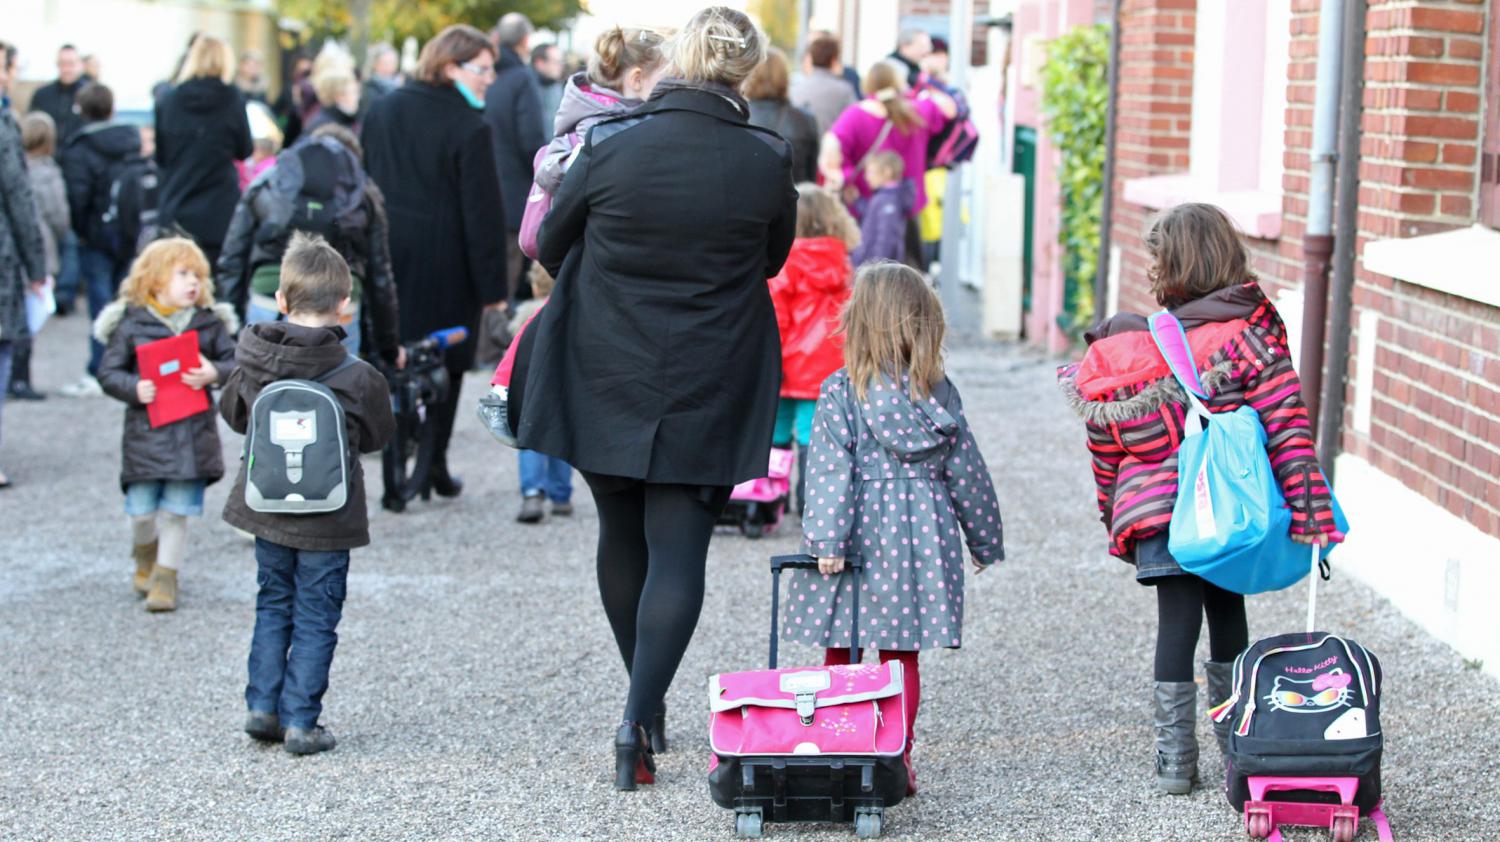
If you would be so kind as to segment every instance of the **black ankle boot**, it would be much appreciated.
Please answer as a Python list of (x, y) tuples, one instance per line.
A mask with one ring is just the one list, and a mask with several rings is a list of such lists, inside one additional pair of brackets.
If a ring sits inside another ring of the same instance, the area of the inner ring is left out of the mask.
[(668, 750), (668, 742), (666, 736), (666, 713), (664, 705), (661, 710), (653, 717), (651, 725), (648, 731), (652, 752), (656, 754), (665, 754)]
[(638, 723), (627, 721), (620, 726), (615, 739), (615, 788), (620, 791), (634, 791), (639, 783), (654, 784), (655, 763), (649, 740), (643, 727)]
[(434, 464), (429, 472), (431, 490), (440, 497), (447, 498), (454, 498), (460, 495), (463, 489), (461, 478), (450, 474), (446, 464)]

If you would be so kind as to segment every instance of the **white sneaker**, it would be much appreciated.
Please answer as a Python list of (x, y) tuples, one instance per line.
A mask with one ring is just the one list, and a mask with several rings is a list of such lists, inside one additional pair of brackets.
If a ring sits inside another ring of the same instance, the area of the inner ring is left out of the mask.
[(59, 389), (60, 394), (67, 397), (94, 397), (103, 396), (104, 392), (97, 379), (92, 376), (87, 375), (75, 382), (66, 384)]

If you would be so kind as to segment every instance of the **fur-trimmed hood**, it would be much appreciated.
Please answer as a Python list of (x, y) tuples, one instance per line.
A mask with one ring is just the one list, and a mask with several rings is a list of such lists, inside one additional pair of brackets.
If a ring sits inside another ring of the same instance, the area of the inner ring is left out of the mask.
[[(123, 299), (117, 299), (105, 307), (93, 323), (92, 336), (102, 344), (108, 344), (111, 337), (126, 317), (128, 312), (135, 306)], [(199, 308), (187, 325), (191, 329), (194, 324), (207, 317), (217, 318), (231, 335), (237, 333), (240, 327), (240, 321), (232, 305), (225, 302), (218, 302), (207, 308)], [(146, 308), (136, 308), (144, 312)], [(147, 317), (156, 318), (147, 313)]]
[[(1071, 408), (1089, 424), (1102, 426), (1139, 419), (1157, 412), (1165, 402), (1185, 403), (1187, 397), (1155, 345), (1144, 316), (1120, 313), (1085, 334), (1090, 345), (1082, 361), (1058, 369), (1059, 385)], [(1247, 319), (1270, 304), (1259, 286), (1251, 282), (1218, 291), (1172, 310), (1185, 329), (1202, 384), (1210, 395), (1218, 394), (1236, 374), (1237, 364), (1233, 349), (1236, 338), (1253, 328)], [(1279, 318), (1273, 317), (1273, 331), (1285, 336)]]

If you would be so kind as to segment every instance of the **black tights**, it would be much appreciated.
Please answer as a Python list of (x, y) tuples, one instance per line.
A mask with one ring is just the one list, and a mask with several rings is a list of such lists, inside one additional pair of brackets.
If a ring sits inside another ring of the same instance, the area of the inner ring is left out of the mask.
[(1205, 614), (1209, 630), (1210, 659), (1219, 662), (1233, 661), (1248, 644), (1248, 632), (1243, 595), (1224, 590), (1194, 575), (1187, 574), (1162, 577), (1155, 584), (1158, 601), (1158, 634), (1155, 659), (1155, 680), (1163, 682), (1186, 682), (1194, 679), (1193, 660)]
[(662, 708), (667, 691), (694, 632), (703, 601), (707, 550), (718, 515), (728, 497), (728, 489), (642, 482), (584, 473), (595, 500), (600, 522), (597, 556), (597, 575), (602, 602), (631, 681), (624, 720), (645, 724)]

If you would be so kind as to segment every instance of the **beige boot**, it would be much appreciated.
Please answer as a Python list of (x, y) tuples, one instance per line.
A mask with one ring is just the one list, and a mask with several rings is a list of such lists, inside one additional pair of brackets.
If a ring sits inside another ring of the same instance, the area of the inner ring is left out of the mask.
[(135, 562), (135, 572), (133, 576), (133, 588), (138, 596), (146, 596), (149, 590), (151, 577), (156, 561), (158, 549), (158, 541), (153, 541), (148, 544), (138, 544), (133, 546), (132, 555)]
[(177, 569), (156, 566), (152, 574), (150, 588), (146, 598), (146, 609), (150, 612), (163, 612), (176, 610), (177, 604)]

